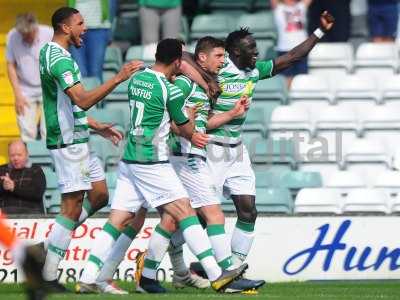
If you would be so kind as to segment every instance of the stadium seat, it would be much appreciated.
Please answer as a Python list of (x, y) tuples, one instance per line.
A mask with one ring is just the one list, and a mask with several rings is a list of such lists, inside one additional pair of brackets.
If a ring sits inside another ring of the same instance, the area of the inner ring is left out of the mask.
[(221, 196), (220, 199), (221, 203), (221, 207), (224, 212), (227, 213), (231, 213), (236, 212), (236, 209), (234, 205), (232, 200)]
[(266, 133), (265, 115), (263, 109), (256, 109), (252, 107), (251, 107), (247, 113), (246, 120), (243, 126), (243, 132), (247, 133), (252, 132), (258, 132), (262, 135), (265, 135)]
[(325, 107), (312, 115), (312, 118), (318, 131), (325, 130), (351, 130), (355, 131), (358, 135), (362, 135), (362, 129), (360, 125), (355, 111), (345, 106), (339, 105), (329, 106)]
[(390, 212), (389, 201), (388, 197), (382, 190), (378, 189), (354, 189), (349, 191), (348, 196), (343, 198), (343, 213), (380, 213), (389, 214)]
[(258, 164), (278, 163), (285, 164), (290, 164), (294, 168), (296, 168), (295, 149), (291, 140), (278, 139), (280, 140), (269, 139), (257, 140), (248, 150), (252, 162)]
[(220, 14), (198, 15), (195, 17), (191, 26), (191, 33), (190, 35), (192, 40), (196, 40), (207, 35), (211, 35), (217, 38), (225, 39), (230, 32), (235, 28), (236, 21), (234, 17), (228, 14), (224, 14)]
[(129, 44), (136, 44), (140, 42), (140, 29), (139, 16), (137, 12), (121, 13), (116, 19), (116, 24), (113, 31), (113, 40), (126, 42)]
[(57, 176), (55, 172), (47, 168), (44, 168), (43, 171), (45, 175), (46, 181), (46, 189), (44, 195), (44, 204), (45, 212), (47, 213), (49, 208), (52, 206), (61, 204), (60, 203), (60, 198), (56, 198), (60, 196), (58, 192), (58, 183)]
[(345, 145), (344, 157), (344, 161), (346, 164), (353, 163), (378, 163), (385, 164), (390, 167), (391, 163), (391, 156), (385, 144), (381, 143), (383, 142), (379, 140), (359, 139), (355, 139), (349, 146)]
[(46, 144), (45, 141), (41, 140), (37, 140), (33, 141), (28, 141), (27, 144), (29, 154), (29, 158), (31, 162), (32, 163), (40, 165), (40, 166), (49, 167), (53, 168), (53, 162), (50, 156), (49, 150), (46, 148)]
[(289, 96), (290, 100), (326, 100), (332, 103), (334, 99), (334, 95), (330, 89), (328, 80), (324, 76), (320, 76), (311, 74), (302, 74), (294, 77), (290, 87)]
[(294, 210), (296, 214), (310, 214), (315, 213), (319, 214), (323, 213), (332, 214), (342, 214), (341, 205), (341, 200), (340, 191), (335, 189), (317, 188), (306, 188), (299, 191), (296, 197)]
[(264, 80), (260, 80), (257, 84), (252, 98), (256, 101), (259, 100), (267, 101), (272, 100), (279, 101), (283, 104), (287, 104), (288, 94), (286, 82), (283, 76), (278, 75), (271, 78)]
[(318, 188), (322, 187), (322, 178), (320, 172), (310, 172), (294, 171), (284, 173), (280, 176), (279, 181), (280, 179), (279, 186), (293, 190), (297, 190), (305, 188)]
[(383, 101), (390, 100), (396, 100), (400, 99), (400, 88), (399, 84), (400, 80), (400, 75), (396, 74), (397, 75), (393, 75), (381, 76), (379, 82), (380, 90), (382, 94), (382, 97)]
[(279, 106), (272, 112), (271, 119), (269, 125), (269, 130), (276, 131), (285, 131), (289, 130), (293, 131), (300, 130), (307, 131), (311, 134), (315, 131), (310, 120), (309, 112), (308, 111), (297, 106)]
[(355, 69), (356, 73), (360, 74), (361, 73), (375, 74), (379, 73), (379, 75), (384, 74), (392, 74), (398, 72), (399, 63), (399, 59), (398, 46), (394, 43), (371, 43), (364, 43), (359, 46), (356, 52)]
[(275, 213), (292, 214), (293, 210), (293, 201), (289, 190), (284, 188), (267, 188), (257, 187), (256, 190), (256, 201), (257, 211), (265, 213)]
[(122, 65), (122, 53), (120, 48), (118, 47), (110, 47), (110, 46), (106, 48), (106, 49), (103, 67), (103, 70), (112, 71), (118, 72), (120, 69)]
[(95, 119), (95, 120), (103, 123), (114, 124), (114, 127), (124, 133), (129, 127), (129, 111), (120, 109), (110, 108), (106, 108), (108, 109), (97, 109), (89, 111), (88, 116), (89, 116)]
[(361, 121), (361, 125), (364, 130), (400, 130), (400, 105), (391, 105), (385, 104), (387, 105), (379, 105), (371, 107), (367, 107), (359, 110), (359, 113)]
[(151, 44), (147, 45), (138, 45), (129, 47), (129, 48), (126, 54), (125, 61), (136, 60), (141, 60), (143, 61), (145, 65), (150, 65), (154, 63), (155, 59), (155, 54), (157, 45), (155, 44)]
[(328, 179), (324, 180), (324, 187), (331, 188), (336, 188), (341, 190), (355, 188), (365, 188), (367, 185), (364, 179), (360, 174), (350, 171), (339, 171), (339, 170), (329, 174), (329, 175)]
[(400, 192), (400, 171), (389, 170), (380, 173), (375, 177), (374, 178), (373, 187), (376, 188), (381, 188), (390, 191), (394, 191), (398, 193)]
[(275, 170), (272, 168), (268, 168), (270, 169), (258, 170), (254, 170), (255, 175), (256, 179), (256, 187), (279, 187), (280, 179), (282, 175), (282, 174), (286, 174), (286, 173), (291, 171), (287, 169), (281, 169)]
[(277, 108), (279, 105), (279, 103), (275, 101), (264, 101), (256, 100), (258, 101), (253, 101), (252, 100), (250, 109), (255, 110), (262, 110), (264, 113), (264, 124), (268, 127), (271, 117), (273, 110)]
[(253, 37), (257, 40), (265, 39), (275, 41), (277, 37), (276, 27), (274, 17), (272, 12), (261, 12), (263, 13), (248, 14), (244, 14), (239, 17), (237, 21), (236, 28), (245, 27), (249, 27), (249, 31), (253, 33)]
[(108, 104), (107, 102), (122, 102), (126, 105), (122, 105), (125, 107), (126, 110), (129, 106), (128, 99), (128, 90), (129, 80), (126, 80), (117, 86), (110, 94), (106, 96), (106, 107)]
[(374, 100), (377, 104), (381, 103), (381, 97), (378, 85), (376, 80), (369, 76), (363, 75), (346, 75), (337, 79), (337, 86), (335, 94), (335, 101), (342, 100)]
[(116, 146), (111, 143), (111, 141), (105, 139), (100, 136), (96, 135), (91, 135), (89, 142), (91, 150), (93, 150), (98, 158), (102, 161), (107, 172), (115, 170), (120, 159), (123, 153), (124, 143), (120, 143), (120, 145)]
[(352, 71), (353, 65), (353, 59), (354, 53), (353, 46), (349, 43), (318, 43), (309, 54), (309, 58), (308, 62), (310, 70), (323, 69), (338, 70), (344, 73), (348, 73)]
[(277, 55), (277, 53), (275, 49), (275, 44), (273, 41), (269, 40), (258, 40), (256, 41), (257, 45), (257, 48), (259, 52), (259, 59), (261, 60), (265, 60), (274, 59)]

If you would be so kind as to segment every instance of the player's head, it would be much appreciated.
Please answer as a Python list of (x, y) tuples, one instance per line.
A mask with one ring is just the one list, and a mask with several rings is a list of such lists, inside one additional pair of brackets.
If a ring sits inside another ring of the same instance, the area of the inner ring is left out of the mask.
[(241, 28), (238, 30), (234, 31), (229, 34), (226, 40), (226, 50), (233, 61), (240, 69), (245, 69), (247, 68), (254, 69), (258, 56), (258, 50), (256, 44), (256, 42), (248, 28)]
[(224, 41), (215, 38), (210, 36), (206, 36), (198, 40), (195, 50), (195, 58), (198, 63), (209, 72), (213, 74), (218, 74), (219, 70), (220, 70), (224, 63), (225, 53), (225, 45)]
[(181, 62), (182, 56), (182, 41), (175, 39), (168, 38), (160, 41), (157, 46), (155, 57), (156, 59), (156, 63), (161, 64), (171, 69), (169, 71), (171, 76), (178, 73), (180, 69)]
[(36, 17), (31, 13), (25, 13), (17, 16), (16, 21), (15, 27), (16, 29), (21, 35), (24, 42), (30, 45), (32, 45), (35, 40), (37, 36), (38, 28), (38, 23)]
[(73, 45), (78, 48), (82, 46), (82, 36), (86, 31), (86, 27), (82, 16), (79, 11), (73, 8), (69, 7), (62, 7), (55, 11), (52, 17), (52, 24), (55, 34), (60, 34), (66, 37), (70, 45)]
[(8, 154), (10, 163), (13, 169), (21, 169), (25, 168), (28, 160), (28, 152), (26, 144), (21, 140), (15, 140), (17, 141), (12, 141), (8, 146)]

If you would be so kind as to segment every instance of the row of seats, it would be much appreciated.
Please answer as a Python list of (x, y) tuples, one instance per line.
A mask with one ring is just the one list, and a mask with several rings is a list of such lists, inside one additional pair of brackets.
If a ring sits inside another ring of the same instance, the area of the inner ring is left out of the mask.
[(309, 54), (308, 63), (311, 70), (318, 69), (330, 69), (342, 71), (346, 73), (356, 72), (359, 73), (370, 73), (371, 69), (376, 70), (382, 70), (391, 73), (397, 73), (399, 70), (399, 47), (394, 43), (374, 43), (364, 42), (355, 50), (352, 44), (348, 43), (318, 43)]
[(298, 193), (295, 201), (294, 210), (295, 213), (329, 213), (333, 214), (352, 213), (366, 213), (381, 214), (400, 213), (400, 194), (391, 190), (381, 189), (365, 189), (359, 188), (351, 189), (345, 192), (339, 189), (318, 188), (320, 189), (303, 189)]
[(400, 79), (400, 75), (383, 74), (378, 77), (372, 75), (362, 74), (347, 74), (339, 76), (331, 76), (324, 74), (305, 74), (295, 76), (292, 82), (291, 88), (289, 92), (289, 97), (291, 101), (302, 100), (325, 100), (332, 104), (336, 104), (338, 101), (355, 100), (366, 100), (375, 102), (381, 104), (389, 100), (400, 100), (400, 88), (398, 84)]

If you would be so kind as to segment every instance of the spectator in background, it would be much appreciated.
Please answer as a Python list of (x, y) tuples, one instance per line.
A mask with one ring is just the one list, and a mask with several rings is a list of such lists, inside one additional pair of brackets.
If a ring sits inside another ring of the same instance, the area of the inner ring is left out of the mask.
[(28, 151), (25, 143), (21, 140), (16, 140), (18, 141), (11, 142), (8, 147), (9, 163), (0, 166), (0, 208), (3, 213), (44, 213), (42, 200), (46, 185), (45, 175), (40, 167), (35, 165), (31, 166), (28, 159)]
[[(284, 55), (289, 51), (302, 42), (307, 39), (306, 23), (307, 9), (312, 0), (271, 0), (271, 6), (274, 12), (275, 21), (278, 32), (278, 37), (277, 46), (278, 56)], [(299, 74), (304, 74), (308, 73), (307, 57), (304, 58), (287, 69), (281, 72), (287, 79), (288, 88), (290, 87), (293, 77)]]
[(34, 15), (30, 13), (26, 13), (17, 16), (15, 26), (7, 35), (6, 55), (8, 76), (13, 90), (15, 101), (15, 107), (17, 115), (17, 120), (20, 130), (21, 138), (25, 141), (35, 140), (38, 136), (38, 120), (40, 123), (40, 134), (43, 139), (45, 136), (45, 127), (43, 111), (41, 83), (39, 73), (39, 51), (47, 42), (51, 41), (53, 34), (52, 28), (38, 23)]
[(397, 26), (399, 17), (398, 4), (398, 0), (368, 0), (368, 24), (370, 36), (373, 42), (394, 42), (396, 36), (397, 30)]
[(181, 12), (182, 0), (139, 0), (139, 6), (140, 4), (139, 12), (141, 31), (142, 44), (145, 45), (157, 43), (160, 39), (159, 33), (161, 23), (162, 39), (169, 38), (178, 38), (181, 26)]
[(81, 48), (71, 47), (70, 51), (73, 57), (76, 61), (83, 77), (97, 77), (102, 82), (102, 71), (106, 48), (110, 40), (111, 22), (110, 0), (68, 0), (68, 6), (75, 8), (79, 10), (84, 19), (87, 30), (83, 37), (83, 44)]
[(308, 33), (312, 34), (315, 29), (319, 26), (319, 17), (323, 11), (329, 11), (335, 19), (335, 26), (323, 37), (322, 42), (347, 42), (350, 37), (351, 23), (350, 4), (351, 0), (314, 0), (311, 4), (308, 10)]

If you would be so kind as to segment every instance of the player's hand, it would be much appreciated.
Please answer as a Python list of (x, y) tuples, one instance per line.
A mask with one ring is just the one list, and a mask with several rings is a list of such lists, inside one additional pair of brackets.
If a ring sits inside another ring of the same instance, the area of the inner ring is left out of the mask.
[(198, 132), (194, 132), (191, 138), (191, 143), (195, 146), (199, 148), (203, 148), (207, 145), (209, 140), (209, 136), (206, 134)]
[(241, 96), (241, 98), (235, 104), (234, 108), (230, 111), (232, 118), (234, 118), (242, 116), (246, 111), (249, 107), (249, 103), (250, 103), (247, 96)]
[(98, 124), (95, 130), (96, 130), (97, 133), (103, 137), (111, 141), (114, 145), (118, 145), (119, 143), (123, 138), (123, 134), (112, 126), (114, 126), (114, 124), (112, 124), (98, 123)]
[(117, 75), (116, 76), (117, 83), (120, 83), (130, 78), (131, 75), (139, 70), (143, 67), (143, 63), (142, 61), (134, 60), (123, 65), (121, 69)]
[(9, 191), (14, 191), (15, 187), (15, 182), (10, 178), (8, 173), (6, 173), (5, 176), (1, 176), (0, 178), (3, 182), (3, 189)]
[(25, 108), (27, 108), (30, 106), (28, 102), (24, 96), (22, 95), (17, 95), (15, 101), (15, 105), (16, 113), (23, 116), (25, 113)]
[(333, 26), (335, 21), (334, 17), (330, 14), (329, 13), (328, 11), (324, 11), (321, 15), (320, 20), (321, 25), (321, 29), (325, 32), (329, 31)]
[(193, 121), (195, 120), (197, 113), (197, 108), (196, 106), (194, 107), (186, 107), (186, 111), (189, 119)]

